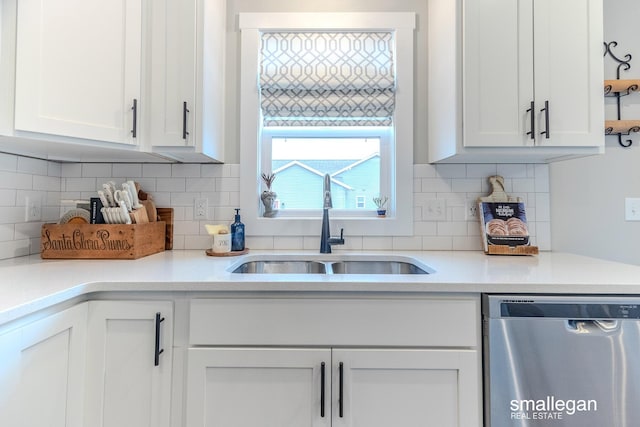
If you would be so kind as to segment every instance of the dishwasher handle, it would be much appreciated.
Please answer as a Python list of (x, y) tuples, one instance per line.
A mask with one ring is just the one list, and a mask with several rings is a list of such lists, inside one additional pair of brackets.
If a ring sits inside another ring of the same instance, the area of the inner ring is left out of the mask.
[(582, 334), (603, 335), (617, 333), (620, 329), (620, 324), (619, 320), (586, 319), (568, 319), (565, 323), (567, 330), (570, 332), (578, 334)]

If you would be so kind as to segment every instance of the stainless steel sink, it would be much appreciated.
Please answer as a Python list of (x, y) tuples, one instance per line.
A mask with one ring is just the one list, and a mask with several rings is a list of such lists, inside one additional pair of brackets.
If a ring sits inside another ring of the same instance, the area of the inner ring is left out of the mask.
[(335, 274), (428, 274), (426, 271), (414, 264), (408, 262), (396, 261), (361, 261), (345, 261), (333, 262), (331, 265), (332, 272)]
[(269, 255), (261, 259), (250, 258), (241, 263), (231, 267), (229, 271), (233, 273), (250, 274), (373, 274), (404, 275), (427, 274), (435, 273), (432, 269), (409, 258), (400, 256), (384, 257), (378, 256), (350, 255), (325, 258), (327, 255), (316, 258), (307, 256), (285, 256)]
[(232, 271), (235, 273), (280, 274), (322, 274), (326, 273), (326, 266), (325, 262), (292, 260), (259, 260), (257, 261), (250, 261), (242, 264)]

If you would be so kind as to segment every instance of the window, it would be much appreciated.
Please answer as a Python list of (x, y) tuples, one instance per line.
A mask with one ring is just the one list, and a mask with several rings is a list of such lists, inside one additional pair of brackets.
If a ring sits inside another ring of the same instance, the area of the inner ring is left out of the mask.
[[(309, 225), (321, 219), (323, 178), (326, 173), (331, 177), (333, 205), (331, 220), (335, 226), (344, 228), (347, 235), (411, 235), (413, 219), (412, 187), (413, 119), (413, 32), (416, 16), (412, 13), (340, 13), (286, 14), (251, 13), (239, 15), (242, 32), (241, 79), (241, 205), (246, 223), (256, 235), (316, 235), (319, 230)], [(264, 172), (277, 174), (271, 190), (278, 194), (275, 204), (279, 212), (275, 218), (261, 218), (259, 175)], [(372, 198), (380, 195), (390, 196), (389, 216), (384, 220), (377, 219)], [(372, 227), (370, 221), (376, 221), (380, 227)]]

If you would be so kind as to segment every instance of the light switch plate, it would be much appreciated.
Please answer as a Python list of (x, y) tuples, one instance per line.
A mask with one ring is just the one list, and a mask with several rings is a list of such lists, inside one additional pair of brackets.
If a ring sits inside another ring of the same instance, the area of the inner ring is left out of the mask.
[(625, 221), (640, 221), (640, 198), (625, 198)]
[(208, 198), (196, 198), (194, 201), (194, 220), (204, 220), (208, 219)]
[(446, 204), (446, 199), (428, 199), (423, 208), (423, 220), (432, 221), (444, 221), (447, 219)]
[(42, 202), (40, 197), (35, 196), (31, 197), (29, 196), (25, 198), (25, 221), (27, 222), (40, 221), (42, 217)]

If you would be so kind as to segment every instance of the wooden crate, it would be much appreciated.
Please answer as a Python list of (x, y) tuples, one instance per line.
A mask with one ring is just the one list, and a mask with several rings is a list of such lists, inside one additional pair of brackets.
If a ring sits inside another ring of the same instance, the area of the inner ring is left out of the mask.
[(166, 223), (162, 221), (143, 224), (43, 224), (41, 232), (41, 258), (48, 259), (136, 259), (165, 250), (165, 235)]

